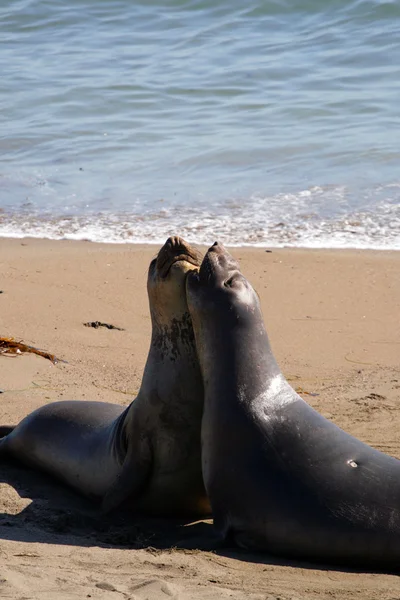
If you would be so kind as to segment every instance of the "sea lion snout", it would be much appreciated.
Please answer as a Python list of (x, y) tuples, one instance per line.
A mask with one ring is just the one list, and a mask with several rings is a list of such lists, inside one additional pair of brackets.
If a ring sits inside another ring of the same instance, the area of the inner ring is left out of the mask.
[(171, 267), (175, 262), (184, 261), (196, 267), (200, 266), (201, 259), (201, 255), (196, 249), (192, 247), (184, 240), (178, 236), (171, 236), (166, 241), (162, 248), (160, 250), (153, 264), (153, 268), (155, 267), (158, 274), (163, 278), (167, 277)]

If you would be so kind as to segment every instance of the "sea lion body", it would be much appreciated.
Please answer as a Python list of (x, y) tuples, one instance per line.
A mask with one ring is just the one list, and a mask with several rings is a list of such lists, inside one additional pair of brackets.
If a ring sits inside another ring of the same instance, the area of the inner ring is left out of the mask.
[(84, 495), (99, 499), (105, 512), (122, 505), (154, 515), (207, 515), (210, 509), (202, 480), (200, 434), (203, 400), (203, 387), (194, 342), (193, 330), (186, 303), (185, 282), (187, 273), (199, 264), (198, 254), (181, 239), (175, 237), (168, 240), (150, 265), (148, 277), (148, 291), (152, 324), (152, 338), (139, 395), (127, 408), (107, 403), (70, 401), (56, 402), (40, 408), (29, 415), (8, 435), (0, 441), (0, 452), (9, 454), (28, 465), (45, 471), (62, 480)]
[(287, 383), (272, 354), (256, 293), (240, 272), (238, 265), (221, 245), (216, 244), (208, 252), (198, 273), (187, 278), (187, 298), (195, 332), (196, 344), (205, 387), (204, 411), (202, 425), (202, 460), (204, 481), (213, 511), (215, 528), (223, 539), (232, 538), (241, 547), (289, 557), (367, 567), (400, 568), (400, 461), (376, 450), (346, 433), (309, 406)]
[(121, 469), (126, 453), (125, 445), (118, 432), (124, 421), (127, 410), (120, 406), (103, 402), (61, 401), (48, 404), (35, 410), (21, 421), (7, 437), (1, 440), (1, 451), (7, 452), (20, 461), (34, 468), (38, 468), (60, 479), (88, 496), (102, 497), (114, 482), (116, 470)]

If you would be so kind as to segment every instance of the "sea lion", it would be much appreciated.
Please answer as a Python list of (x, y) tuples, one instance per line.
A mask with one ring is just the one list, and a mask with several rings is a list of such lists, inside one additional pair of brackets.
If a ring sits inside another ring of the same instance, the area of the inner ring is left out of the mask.
[(29, 415), (10, 433), (0, 441), (0, 450), (29, 465), (47, 472), (62, 480), (84, 495), (102, 500), (102, 510), (107, 512), (121, 505), (155, 515), (207, 515), (210, 510), (202, 479), (200, 433), (203, 402), (203, 386), (196, 353), (192, 326), (186, 302), (185, 281), (188, 271), (198, 268), (201, 260), (198, 253), (179, 237), (170, 237), (149, 266), (147, 285), (152, 325), (151, 343), (140, 390), (136, 399), (126, 408), (111, 403), (76, 401), (65, 401), (52, 403), (38, 409)]
[(203, 477), (213, 512), (215, 528), (222, 539), (232, 538), (241, 547), (299, 559), (394, 569), (400, 569), (400, 461), (376, 450), (346, 433), (313, 409), (295, 392), (285, 379), (272, 353), (261, 313), (258, 297), (251, 285), (240, 272), (238, 264), (220, 244), (216, 243), (207, 252), (199, 271), (187, 276), (187, 299), (195, 333), (196, 345), (205, 388), (204, 407), (201, 436)]

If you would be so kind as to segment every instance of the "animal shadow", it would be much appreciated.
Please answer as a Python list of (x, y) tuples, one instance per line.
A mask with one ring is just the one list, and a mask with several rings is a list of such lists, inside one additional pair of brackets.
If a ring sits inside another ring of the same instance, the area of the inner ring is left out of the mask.
[(75, 545), (84, 547), (93, 546), (139, 549), (146, 548), (164, 549), (171, 548), (194, 549), (213, 549), (213, 528), (211, 522), (199, 521), (194, 523), (192, 519), (155, 518), (120, 510), (108, 515), (101, 514), (99, 505), (82, 497), (66, 486), (47, 475), (21, 466), (10, 458), (0, 464), (0, 482), (11, 485), (20, 497), (31, 499), (30, 503), (17, 514), (13, 514), (16, 505), (12, 500), (7, 502), (7, 508), (11, 512), (0, 512), (0, 539), (21, 541)]
[[(31, 503), (18, 513), (14, 515), (11, 500), (11, 512), (0, 512), (0, 539), (28, 542), (74, 545), (84, 547), (96, 546), (110, 548), (159, 550), (208, 551), (227, 558), (268, 566), (277, 565), (329, 571), (369, 572), (369, 569), (351, 568), (341, 565), (330, 565), (287, 559), (263, 553), (250, 552), (239, 548), (229, 541), (222, 544), (217, 538), (212, 525), (212, 520), (194, 521), (190, 519), (160, 518), (150, 517), (121, 510), (109, 515), (100, 514), (99, 506), (79, 495), (66, 486), (43, 473), (22, 467), (10, 458), (0, 464), (0, 483), (6, 483), (13, 487), (20, 497), (31, 499)], [(393, 573), (384, 569), (375, 569), (374, 571)]]

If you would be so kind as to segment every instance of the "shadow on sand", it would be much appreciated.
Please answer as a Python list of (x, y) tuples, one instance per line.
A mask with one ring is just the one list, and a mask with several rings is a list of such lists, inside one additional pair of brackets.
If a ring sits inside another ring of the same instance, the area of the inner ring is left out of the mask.
[[(194, 522), (187, 519), (173, 519), (153, 518), (124, 511), (117, 511), (111, 515), (101, 515), (98, 506), (76, 494), (70, 489), (45, 474), (24, 468), (10, 459), (0, 465), (0, 483), (6, 483), (12, 486), (21, 498), (28, 498), (33, 501), (18, 514), (0, 513), (0, 539), (31, 543), (62, 544), (84, 547), (96, 546), (105, 548), (162, 550), (191, 551), (209, 551), (221, 556), (247, 562), (257, 563), (265, 566), (280, 565), (300, 568), (347, 572), (372, 572), (365, 569), (351, 569), (341, 566), (329, 565), (286, 559), (265, 554), (248, 552), (233, 546), (221, 545), (216, 538), (211, 520)], [(373, 571), (392, 573), (384, 568)]]

